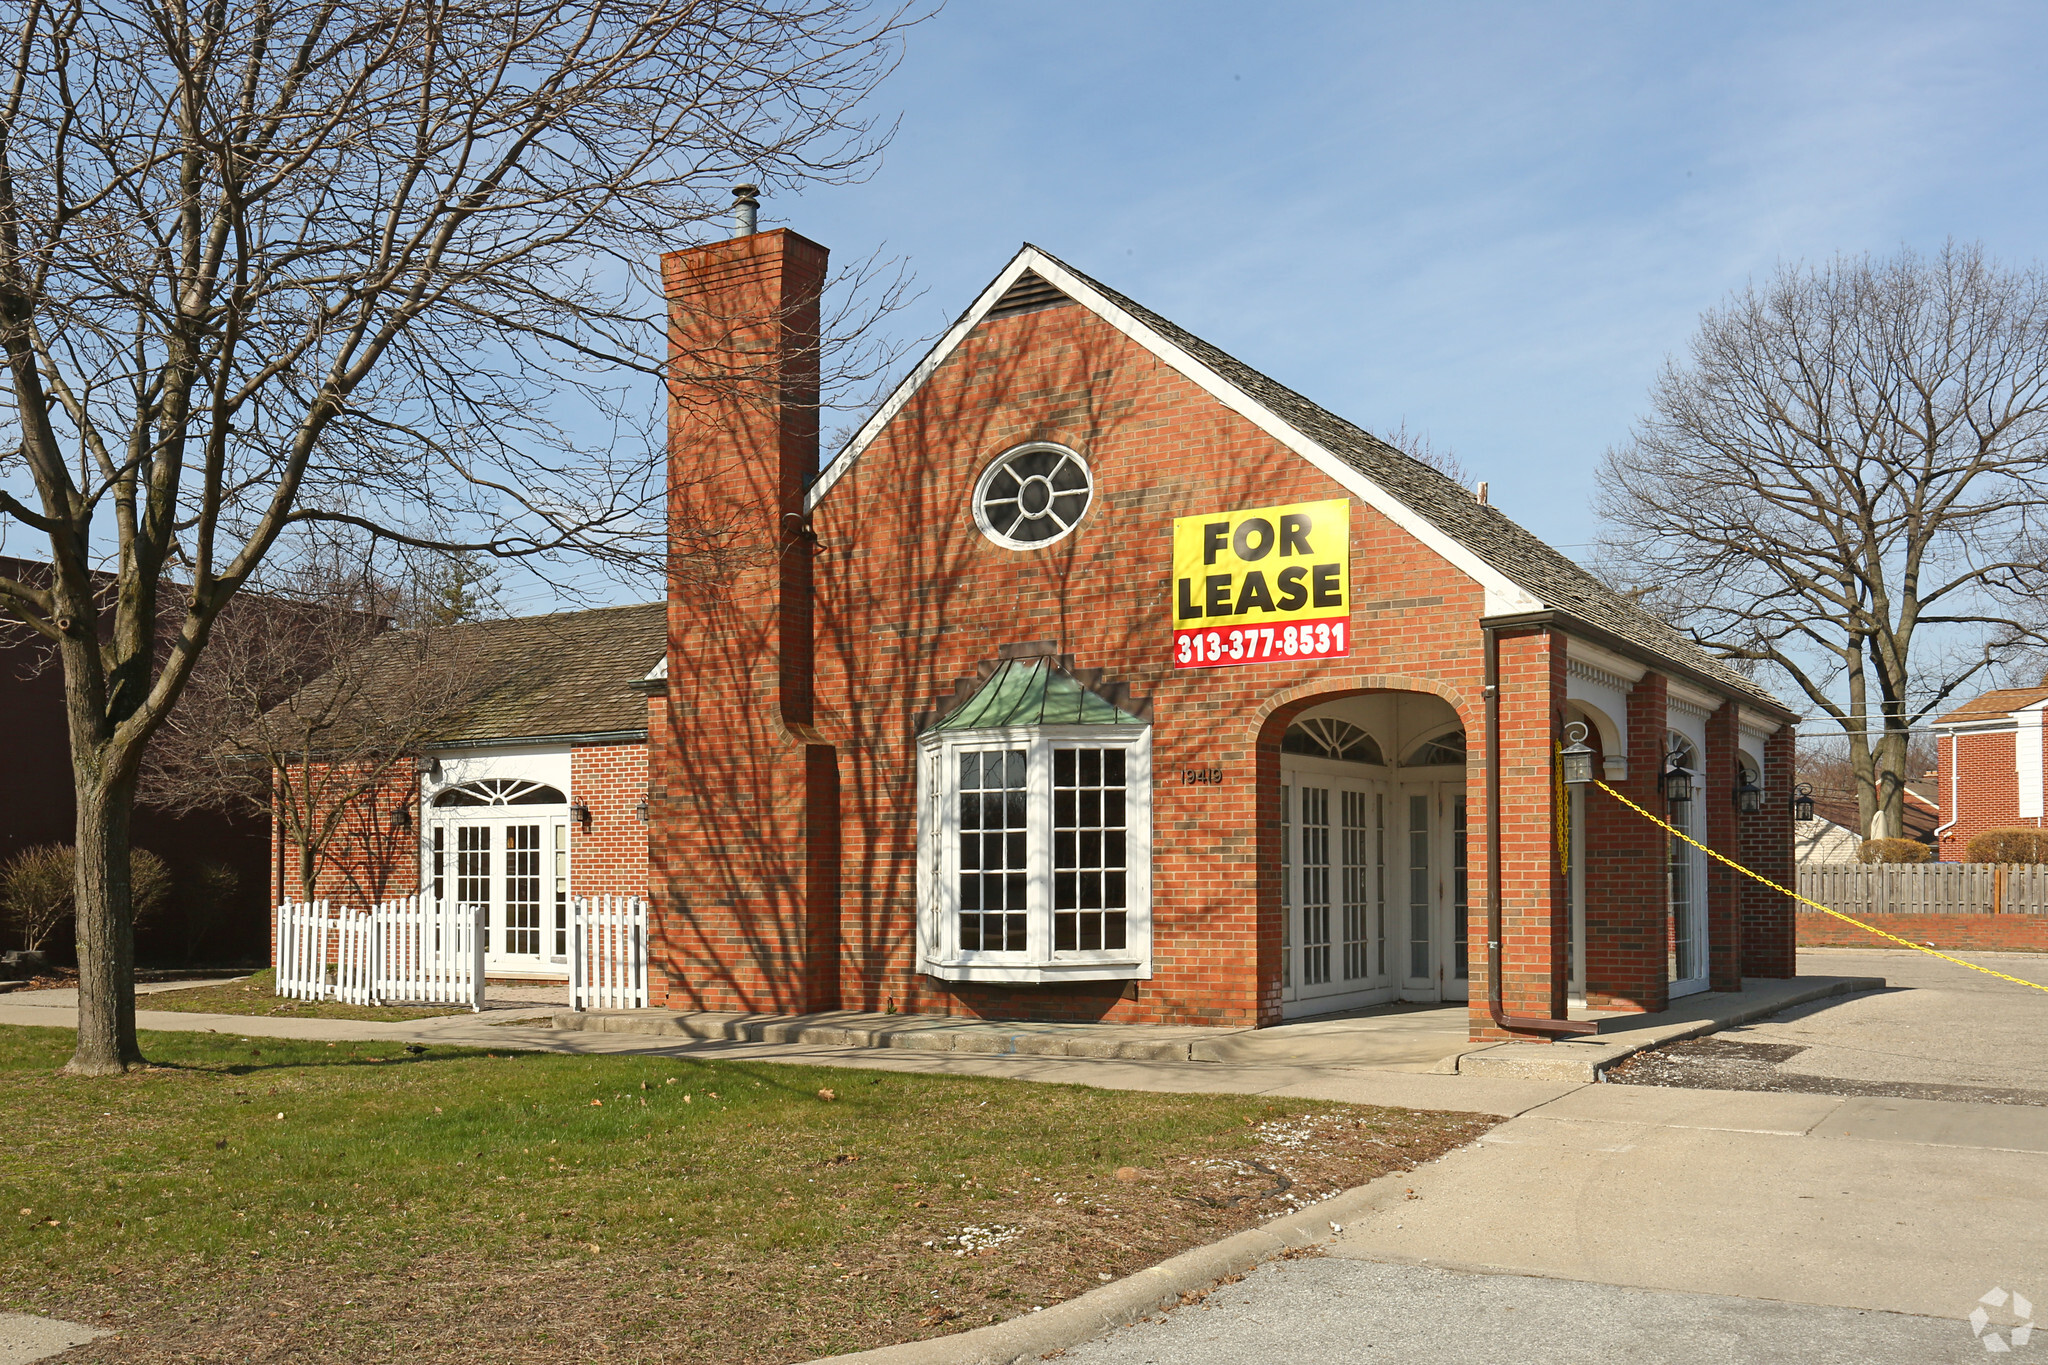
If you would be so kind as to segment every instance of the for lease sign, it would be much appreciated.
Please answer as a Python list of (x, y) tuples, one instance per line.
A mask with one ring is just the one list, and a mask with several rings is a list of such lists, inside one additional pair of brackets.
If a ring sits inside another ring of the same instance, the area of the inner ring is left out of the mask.
[(1272, 660), (1333, 657), (1349, 655), (1349, 501), (1341, 499), (1177, 518), (1174, 524), (1173, 557), (1174, 658), (1177, 667), (1210, 667)]

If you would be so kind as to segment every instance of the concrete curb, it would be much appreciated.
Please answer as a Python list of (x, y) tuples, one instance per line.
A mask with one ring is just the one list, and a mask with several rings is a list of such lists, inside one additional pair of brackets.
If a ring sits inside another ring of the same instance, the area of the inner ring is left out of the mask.
[(1518, 1079), (1599, 1082), (1608, 1068), (1639, 1052), (1676, 1041), (1703, 1036), (1818, 1000), (1885, 988), (1885, 977), (1840, 977), (1823, 979), (1806, 988), (1769, 995), (1702, 1018), (1638, 1028), (1630, 1038), (1603, 1042), (1594, 1040), (1555, 1043), (1544, 1046), (1504, 1043), (1461, 1054), (1457, 1059), (1457, 1074)]
[(1412, 1172), (1396, 1172), (1220, 1241), (1185, 1252), (1159, 1264), (1039, 1312), (959, 1333), (825, 1358), (808, 1365), (1016, 1365), (1055, 1350), (1078, 1345), (1179, 1302), (1186, 1293), (1197, 1292), (1291, 1250), (1319, 1245), (1334, 1240), (1335, 1230), (1403, 1196), (1400, 1180), (1412, 1178)]

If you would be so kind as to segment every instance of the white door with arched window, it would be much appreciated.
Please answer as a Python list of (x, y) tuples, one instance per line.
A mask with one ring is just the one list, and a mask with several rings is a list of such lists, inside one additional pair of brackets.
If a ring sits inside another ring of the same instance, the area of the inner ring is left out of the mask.
[(423, 887), (436, 899), (479, 908), (484, 928), (486, 971), (495, 976), (557, 977), (567, 972), (570, 817), (569, 797), (557, 786), (525, 779), (496, 777), (472, 780), (447, 787), (428, 799), (423, 844)]

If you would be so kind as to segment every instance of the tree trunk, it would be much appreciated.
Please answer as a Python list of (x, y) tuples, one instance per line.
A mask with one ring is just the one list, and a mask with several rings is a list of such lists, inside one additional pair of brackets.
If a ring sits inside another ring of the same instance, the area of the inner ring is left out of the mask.
[(126, 778), (109, 789), (82, 775), (76, 779), (76, 929), (79, 978), (76, 1051), (64, 1070), (67, 1074), (95, 1076), (121, 1073), (143, 1061), (136, 1035), (134, 992), (134, 947), (130, 874), (130, 837), (135, 781)]

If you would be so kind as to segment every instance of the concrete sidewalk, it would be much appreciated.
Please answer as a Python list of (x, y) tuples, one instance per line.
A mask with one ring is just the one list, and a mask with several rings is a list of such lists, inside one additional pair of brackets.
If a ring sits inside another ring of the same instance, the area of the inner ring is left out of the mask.
[(1656, 1015), (1574, 1011), (1599, 1023), (1599, 1034), (1550, 1044), (1470, 1043), (1466, 1004), (1395, 1004), (1254, 1029), (1215, 1029), (1138, 1025), (993, 1021), (959, 1017), (842, 1011), (789, 1015), (672, 1011), (667, 1008), (557, 1013), (554, 1028), (600, 1034), (872, 1050), (1317, 1067), (1469, 1074), (1509, 1079), (1591, 1082), (1608, 1066), (1645, 1048), (1771, 1015), (1789, 1007), (1884, 987), (1882, 977), (1816, 976), (1784, 980), (1750, 979), (1739, 992), (1697, 994)]
[[(1605, 1086), (1584, 1086), (1534, 1107), (1438, 1161), (1393, 1179), (1395, 1195), (1355, 1214), (1325, 1246), (1326, 1259), (1269, 1265), (1203, 1302), (1068, 1349), (1065, 1358), (1097, 1365), (1217, 1365), (1255, 1359), (1579, 1362), (1587, 1360), (1923, 1362), (1980, 1359), (1987, 1353), (1971, 1315), (2000, 1291), (2048, 1300), (2048, 1109), (1935, 1102)], [(1987, 1316), (2003, 1347), (2019, 1325), (2007, 1299)]]

